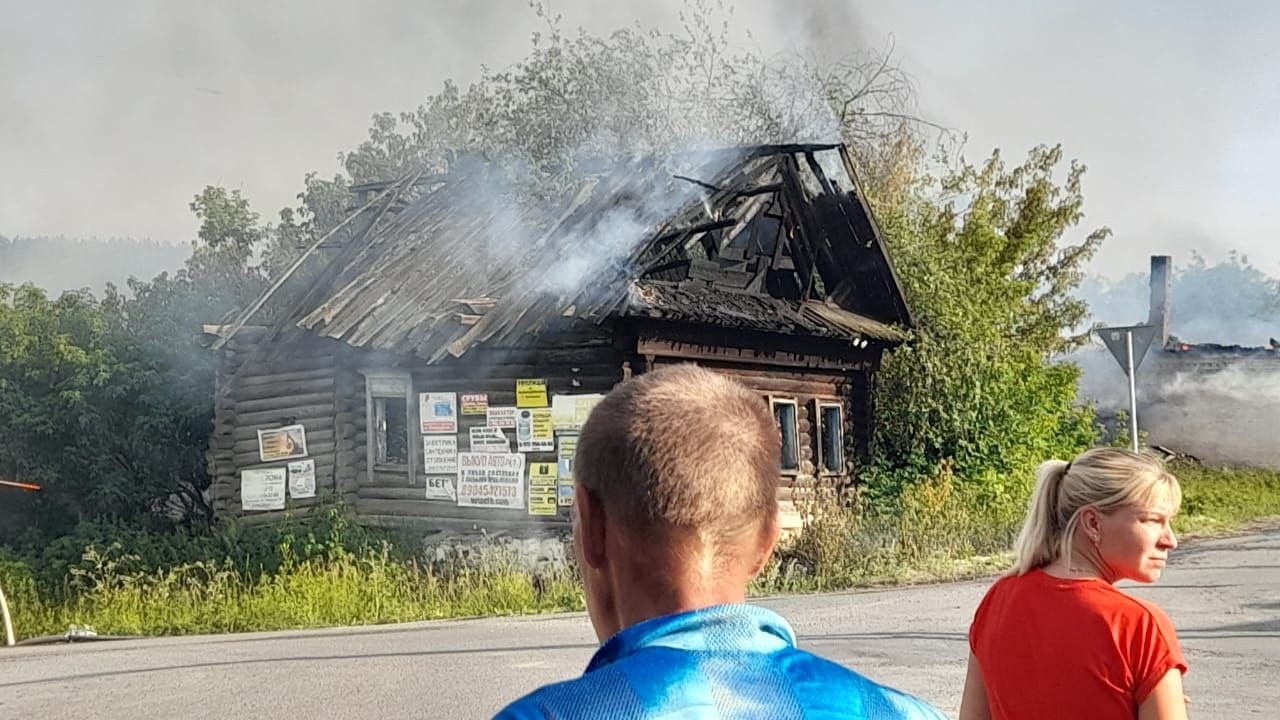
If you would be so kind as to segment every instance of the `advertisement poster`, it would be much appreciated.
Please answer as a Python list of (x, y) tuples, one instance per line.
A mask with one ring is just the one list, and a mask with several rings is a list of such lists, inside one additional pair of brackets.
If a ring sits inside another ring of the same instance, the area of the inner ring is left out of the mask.
[(288, 493), (291, 498), (311, 498), (316, 496), (315, 462), (312, 458), (288, 463)]
[(557, 511), (557, 467), (555, 463), (529, 463), (529, 485), (528, 514), (535, 516), (554, 516)]
[(262, 462), (271, 462), (307, 456), (305, 430), (302, 425), (292, 425), (269, 430), (261, 430), (257, 432), (258, 438), (259, 456)]
[(554, 433), (551, 421), (551, 408), (524, 408), (517, 411), (516, 426), (517, 448), (520, 452), (554, 452)]
[(525, 456), (519, 453), (498, 454), (494, 453), (459, 453), (458, 461), (457, 505), (463, 507), (499, 508), (518, 510), (524, 507), (524, 488)]
[(510, 429), (514, 430), (516, 427), (517, 408), (513, 406), (501, 406), (497, 407), (488, 407), (486, 414), (486, 425), (491, 428)]
[(456, 476), (429, 476), (425, 478), (425, 498), (428, 500), (441, 500), (453, 502), (456, 501), (456, 493), (454, 485)]
[(287, 468), (248, 469), (241, 471), (241, 505), (243, 510), (250, 511), (283, 510), (285, 506), (287, 475)]
[(546, 383), (545, 379), (516, 379), (516, 408), (542, 408), (548, 406)]
[(458, 446), (456, 435), (422, 436), (423, 446), (423, 473), (427, 475), (456, 475), (457, 471)]
[(553, 427), (556, 432), (567, 431), (576, 432), (581, 430), (592, 409), (603, 400), (603, 394), (585, 394), (581, 395), (554, 395), (551, 402)]
[(464, 394), (460, 395), (461, 412), (463, 416), (486, 416), (488, 408), (488, 394)]
[(574, 502), (574, 485), (572, 481), (566, 482), (562, 479), (558, 481), (557, 489), (558, 505), (561, 507), (572, 507)]
[(604, 398), (604, 394), (589, 394), (585, 395), (576, 396), (575, 405), (575, 424), (580, 429), (586, 422), (591, 412)]
[(573, 481), (573, 462), (578, 442), (578, 434), (567, 433), (557, 436), (558, 476), (563, 481)]
[(469, 429), (470, 439), (470, 451), (474, 453), (511, 453), (510, 441), (502, 429), (493, 427), (473, 427)]
[(574, 499), (574, 488), (573, 473), (574, 461), (579, 435), (566, 433), (557, 436), (558, 477), (557, 494), (559, 507), (572, 507)]
[(421, 434), (456, 434), (458, 430), (457, 419), (457, 393), (423, 393), (419, 394), (421, 430)]

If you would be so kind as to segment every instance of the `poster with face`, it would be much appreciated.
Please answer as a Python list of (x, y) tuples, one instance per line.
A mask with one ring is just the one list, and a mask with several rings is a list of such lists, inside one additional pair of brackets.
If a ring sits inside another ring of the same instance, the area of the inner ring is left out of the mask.
[(257, 431), (258, 438), (259, 454), (261, 462), (272, 462), (289, 459), (305, 457), (307, 453), (305, 430), (301, 424), (266, 430)]

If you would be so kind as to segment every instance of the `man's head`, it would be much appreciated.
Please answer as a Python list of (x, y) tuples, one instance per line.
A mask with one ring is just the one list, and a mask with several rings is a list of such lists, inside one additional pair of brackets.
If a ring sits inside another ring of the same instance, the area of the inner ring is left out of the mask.
[(580, 436), (575, 462), (575, 549), (583, 574), (590, 614), (600, 639), (648, 617), (726, 602), (741, 602), (747, 585), (765, 563), (778, 537), (776, 493), (781, 439), (763, 398), (725, 376), (687, 364), (660, 369), (620, 384), (593, 410)]

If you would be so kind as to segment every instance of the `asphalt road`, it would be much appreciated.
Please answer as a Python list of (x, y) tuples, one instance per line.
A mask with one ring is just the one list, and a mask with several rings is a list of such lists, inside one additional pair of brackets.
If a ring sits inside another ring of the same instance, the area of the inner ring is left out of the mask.
[[(544, 683), (578, 674), (596, 647), (581, 613), (539, 617), (443, 622), (299, 632), (190, 637), (21, 648), (0, 648), (0, 718), (97, 718), (119, 720), (174, 718), (486, 718), (510, 700)], [(1280, 718), (1280, 530), (1259, 534), (1197, 543), (1180, 549), (1160, 585), (1130, 589), (1159, 603), (1174, 618), (1192, 669), (1185, 682), (1195, 718)], [(778, 598), (762, 602), (791, 619), (803, 646), (926, 699), (953, 715), (957, 712), (967, 650), (964, 630), (987, 582), (967, 582), (889, 590)]]

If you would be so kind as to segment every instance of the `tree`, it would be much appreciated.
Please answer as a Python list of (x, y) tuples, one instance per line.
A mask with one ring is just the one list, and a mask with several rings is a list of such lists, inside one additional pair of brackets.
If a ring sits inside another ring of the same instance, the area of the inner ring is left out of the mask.
[[(300, 204), (294, 208), (287, 207), (279, 210), (279, 223), (268, 229), (268, 240), (264, 249), (261, 269), (266, 278), (277, 278), (305, 248), (317, 241), (347, 216), (351, 197), (348, 180), (339, 174), (327, 180), (316, 173), (308, 173), (304, 181), (304, 190), (296, 196)], [(330, 256), (326, 253), (322, 253), (322, 259)]]
[(115, 440), (130, 428), (120, 426), (114, 411), (135, 383), (122, 382), (130, 371), (109, 344), (109, 320), (87, 293), (70, 292), (53, 301), (36, 286), (0, 285), (0, 475), (28, 479), (43, 486), (42, 492), (13, 500), (14, 507), (25, 509), (20, 524), (44, 531), (64, 530), (81, 518), (92, 515), (137, 515), (139, 507), (125, 499), (136, 499), (136, 458)]
[[(1175, 258), (1171, 294), (1172, 303), (1171, 332), (1183, 341), (1195, 343), (1215, 343), (1263, 346), (1273, 337), (1280, 336), (1280, 278), (1269, 275), (1251, 263), (1248, 257), (1234, 251), (1218, 263), (1210, 264), (1198, 253), (1192, 252), (1189, 258)], [(1077, 293), (1093, 310), (1093, 320), (1110, 325), (1127, 324), (1147, 319), (1149, 302), (1148, 273), (1130, 273), (1117, 281), (1095, 276), (1087, 278)]]
[(204, 457), (212, 425), (217, 356), (195, 343), (202, 324), (226, 318), (258, 296), (267, 281), (262, 267), (250, 263), (263, 244), (279, 231), (264, 224), (239, 192), (209, 185), (196, 196), (190, 207), (202, 224), (185, 267), (174, 274), (163, 273), (148, 281), (130, 279), (127, 293), (109, 285), (101, 304), (111, 346), (127, 371), (117, 382), (126, 390), (104, 409), (119, 419), (116, 427), (130, 427), (116, 439), (136, 461), (139, 473), (147, 478), (133, 502), (164, 496), (176, 497), (192, 521), (203, 524), (213, 518), (203, 495), (209, 484)]
[(55, 300), (34, 286), (0, 285), (0, 475), (28, 478), (43, 485), (43, 492), (4, 503), (7, 532), (25, 528), (47, 536), (64, 532), (80, 520), (105, 517), (140, 523), (155, 501), (177, 498), (192, 523), (202, 524), (212, 517), (203, 495), (208, 486), (204, 455), (212, 425), (216, 357), (194, 342), (203, 322), (216, 321), (255, 297), (265, 283), (260, 269), (249, 262), (271, 231), (238, 193), (208, 186), (190, 205), (202, 224), (186, 266), (174, 274), (162, 273), (149, 281), (130, 279), (125, 292), (109, 284), (100, 303), (88, 292), (68, 292)]
[(517, 170), (522, 179), (552, 197), (577, 181), (585, 167), (635, 153), (659, 153), (710, 146), (763, 143), (845, 141), (851, 145), (868, 174), (876, 176), (900, 163), (896, 138), (903, 130), (932, 127), (914, 115), (915, 97), (907, 76), (891, 63), (891, 54), (863, 50), (826, 62), (802, 55), (764, 56), (757, 50), (730, 51), (732, 8), (696, 0), (687, 3), (680, 34), (629, 26), (602, 37), (566, 34), (559, 19), (535, 3), (534, 10), (545, 22), (545, 31), (534, 34), (529, 55), (504, 72), (485, 71), (480, 80), (465, 89), (449, 82), (412, 112), (375, 114), (368, 140), (340, 158), (353, 181), (397, 178), (417, 168), (442, 173), (461, 159), (475, 154)]
[(1105, 227), (1092, 231), (1077, 245), (1063, 243), (1064, 235), (1083, 218), (1082, 165), (1071, 163), (1061, 184), (1054, 180), (1063, 158), (1061, 147), (1039, 147), (1020, 165), (1009, 169), (997, 153), (979, 167), (964, 163), (935, 184), (924, 183), (908, 200), (880, 215), (920, 328), (915, 342), (890, 354), (877, 380), (876, 403), (880, 411), (875, 444), (877, 471), (870, 475), (890, 493), (903, 482), (932, 472), (941, 463), (953, 463), (958, 475), (987, 483), (994, 491), (1027, 481), (1029, 469), (1043, 459), (1070, 455), (1088, 445), (1096, 436), (1090, 411), (1075, 405), (1076, 368), (1048, 362), (1052, 356), (1088, 339), (1072, 331), (1087, 314), (1087, 307), (1071, 293), (1082, 277), (1081, 268), (1110, 233)]

